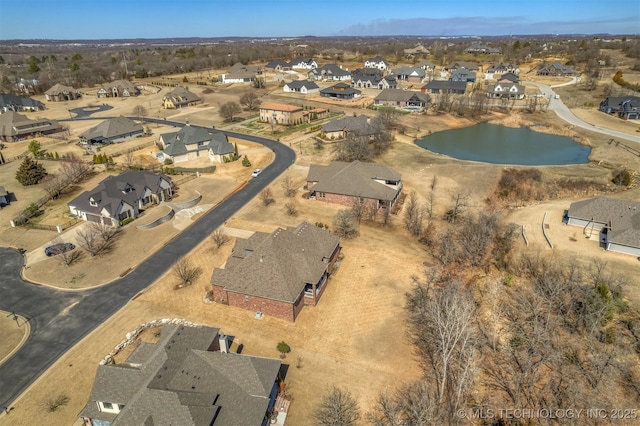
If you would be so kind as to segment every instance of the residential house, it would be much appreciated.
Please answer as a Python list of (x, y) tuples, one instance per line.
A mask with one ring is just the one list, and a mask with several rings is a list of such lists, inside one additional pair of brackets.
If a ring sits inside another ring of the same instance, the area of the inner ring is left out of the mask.
[(372, 136), (376, 133), (376, 129), (370, 122), (370, 117), (363, 115), (358, 116), (348, 116), (328, 122), (322, 125), (321, 130), (321, 136), (326, 139), (333, 140), (338, 140), (347, 138), (349, 135), (364, 136)]
[(7, 142), (11, 142), (53, 133), (59, 132), (63, 130), (57, 121), (44, 118), (38, 118), (32, 119), (13, 111), (8, 111), (0, 115), (0, 140)]
[(293, 82), (287, 83), (283, 86), (283, 91), (287, 93), (315, 94), (319, 93), (320, 89), (316, 83), (312, 81), (302, 80), (294, 80)]
[(116, 176), (109, 176), (103, 180), (94, 188), (82, 193), (68, 204), (70, 214), (86, 221), (100, 223), (110, 226), (117, 227), (125, 220), (137, 217), (140, 212), (153, 205), (169, 199), (173, 196), (173, 183), (170, 177), (162, 174), (156, 174), (143, 170), (127, 170)]
[(15, 112), (31, 112), (40, 111), (45, 109), (45, 105), (41, 102), (37, 100), (31, 98), (18, 96), (13, 94), (0, 94), (0, 109), (4, 112), (12, 111)]
[(431, 100), (429, 95), (425, 93), (416, 91), (396, 89), (385, 89), (374, 98), (374, 106), (389, 106), (408, 111), (421, 111), (426, 107), (427, 107)]
[(467, 83), (463, 81), (433, 80), (422, 86), (421, 91), (425, 93), (438, 94), (464, 94), (466, 90)]
[(474, 43), (464, 50), (465, 53), (482, 54), (500, 54), (501, 52), (502, 51), (498, 48), (491, 47), (483, 44)]
[(599, 103), (599, 110), (608, 114), (612, 114), (624, 119), (640, 119), (640, 97), (636, 96), (625, 96), (621, 97), (608, 97)]
[(223, 157), (235, 153), (235, 147), (228, 140), (226, 134), (220, 131), (197, 126), (192, 126), (188, 124), (176, 132), (161, 134), (158, 143), (164, 149), (156, 158), (161, 162), (166, 162), (168, 158), (172, 163), (179, 163), (207, 156), (211, 162), (223, 163)]
[(318, 65), (316, 61), (311, 58), (299, 58), (291, 61), (289, 65), (291, 69), (298, 70), (310, 70), (318, 67)]
[(375, 68), (382, 71), (386, 71), (389, 70), (389, 64), (384, 58), (380, 56), (376, 56), (376, 57), (368, 59), (365, 61), (364, 66), (366, 68)]
[(267, 123), (286, 125), (288, 126), (298, 124), (303, 121), (304, 109), (300, 106), (285, 104), (273, 103), (269, 103), (260, 106), (260, 121)]
[(427, 73), (432, 73), (435, 71), (436, 65), (431, 62), (427, 60), (423, 60), (415, 64), (414, 66), (417, 67), (424, 69)]
[(64, 85), (57, 83), (45, 92), (45, 100), (55, 102), (60, 101), (68, 101), (78, 99), (82, 96), (80, 92), (71, 86)]
[(476, 80), (476, 73), (472, 71), (465, 68), (457, 68), (452, 71), (449, 80), (452, 81), (469, 82), (474, 83)]
[(166, 109), (176, 109), (195, 105), (203, 101), (202, 99), (195, 94), (191, 92), (185, 87), (177, 86), (169, 92), (163, 96), (162, 106)]
[(607, 250), (630, 255), (640, 257), (640, 202), (606, 197), (598, 197), (572, 203), (566, 213), (565, 221), (570, 225), (581, 227), (586, 238), (597, 237), (602, 246)]
[(355, 69), (352, 73), (352, 77), (351, 86), (355, 88), (375, 88), (379, 90), (393, 88), (393, 89), (397, 88), (397, 78), (393, 75), (383, 76), (383, 72), (376, 68)]
[(119, 117), (105, 120), (99, 124), (89, 129), (80, 135), (80, 141), (84, 144), (108, 144), (121, 142), (128, 139), (139, 136), (144, 134), (143, 126), (125, 117), (121, 116)]
[(320, 91), (320, 96), (340, 100), (350, 100), (357, 99), (361, 97), (361, 91), (351, 87), (347, 84), (343, 83), (339, 83), (335, 85), (321, 90)]
[(280, 59), (275, 60), (271, 61), (265, 65), (265, 71), (276, 72), (280, 72), (287, 71), (291, 70), (291, 67), (288, 62), (285, 61)]
[(553, 62), (553, 63), (545, 65), (541, 65), (537, 71), (537, 75), (544, 76), (575, 76), (579, 74), (576, 71), (557, 62)]
[(280, 360), (229, 352), (230, 337), (220, 333), (217, 327), (164, 324), (157, 343), (139, 342), (125, 361), (120, 363), (103, 363), (99, 365), (88, 402), (79, 414), (85, 425), (101, 426), (138, 425), (223, 426), (267, 426), (273, 412), (278, 393), (278, 378), (281, 365)]
[(0, 208), (1, 208), (9, 204), (10, 201), (9, 194), (5, 189), (4, 186), (0, 186)]
[(403, 185), (400, 174), (386, 165), (374, 163), (365, 163), (358, 161), (350, 162), (339, 162), (335, 161), (326, 166), (311, 164), (307, 178), (307, 187), (310, 192), (311, 199), (349, 206), (357, 202), (380, 209), (392, 208), (401, 193)]
[(519, 83), (520, 81), (519, 75), (515, 73), (511, 72), (508, 72), (498, 77), (498, 82), (506, 82)]
[(485, 73), (485, 79), (490, 80), (497, 80), (503, 75), (509, 73), (516, 75), (520, 73), (519, 67), (513, 64), (508, 64), (501, 63), (497, 64), (491, 64), (487, 69)]
[(231, 254), (223, 268), (215, 268), (211, 278), (214, 300), (254, 312), (259, 316), (266, 315), (288, 321), (295, 321), (305, 305), (316, 306), (323, 293), (334, 270), (341, 248), (339, 239), (326, 229), (304, 222), (294, 228), (279, 228), (271, 233), (257, 232), (247, 239), (237, 238)]
[(396, 77), (397, 80), (406, 82), (419, 83), (424, 82), (426, 77), (426, 72), (423, 68), (415, 67), (404, 66), (399, 68), (398, 68), (391, 71), (391, 75)]
[(351, 73), (347, 70), (342, 69), (342, 67), (335, 64), (326, 64), (321, 67), (312, 69), (308, 73), (308, 78), (316, 80), (331, 81), (342, 81), (351, 79)]
[(426, 48), (421, 44), (417, 44), (414, 48), (405, 48), (404, 51), (405, 56), (409, 58), (415, 57), (417, 55), (429, 55), (430, 53), (428, 49)]
[(227, 73), (221, 75), (221, 79), (222, 83), (249, 83), (254, 81), (261, 76), (262, 72), (262, 67), (255, 65), (244, 65), (241, 63), (236, 63), (229, 69)]
[(34, 94), (40, 91), (40, 81), (37, 79), (30, 79), (20, 78), (18, 82), (13, 87), (20, 93), (29, 94)]
[(525, 94), (525, 88), (517, 83), (505, 82), (499, 82), (496, 84), (492, 84), (487, 87), (487, 97), (492, 98), (522, 99), (524, 98)]
[(463, 68), (474, 72), (479, 70), (479, 66), (478, 64), (474, 62), (464, 61), (458, 61), (444, 67), (443, 70), (447, 72), (451, 72), (457, 69)]
[(141, 93), (137, 87), (127, 80), (117, 80), (102, 86), (97, 92), (97, 98), (114, 97), (126, 97), (137, 96)]
[(304, 111), (303, 114), (303, 121), (309, 122), (326, 118), (328, 115), (328, 110), (324, 108), (318, 107), (310, 109)]

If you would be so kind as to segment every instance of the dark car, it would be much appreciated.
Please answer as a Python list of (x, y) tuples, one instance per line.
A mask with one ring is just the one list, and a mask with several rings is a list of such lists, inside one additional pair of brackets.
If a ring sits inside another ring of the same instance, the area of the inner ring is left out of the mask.
[(44, 251), (47, 256), (53, 256), (73, 250), (76, 246), (71, 243), (60, 243), (50, 246), (46, 247)]

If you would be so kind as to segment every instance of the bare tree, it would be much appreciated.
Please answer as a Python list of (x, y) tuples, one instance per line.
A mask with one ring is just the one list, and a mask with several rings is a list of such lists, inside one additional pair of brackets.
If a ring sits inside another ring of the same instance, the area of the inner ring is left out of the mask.
[(359, 232), (356, 226), (354, 218), (350, 210), (344, 209), (339, 211), (338, 211), (336, 215), (333, 220), (333, 229), (336, 234), (341, 237), (349, 239), (358, 236)]
[(297, 191), (297, 189), (293, 180), (290, 176), (285, 176), (281, 182), (281, 185), (283, 189), (285, 197), (294, 197)]
[(64, 183), (60, 177), (53, 175), (49, 174), (40, 181), (40, 185), (43, 190), (48, 194), (51, 200), (55, 199), (59, 196), (60, 192), (64, 186)]
[(404, 221), (405, 228), (414, 236), (419, 236), (422, 234), (425, 209), (423, 205), (418, 202), (416, 191), (411, 191), (405, 204)]
[(56, 396), (50, 396), (44, 401), (43, 405), (46, 411), (51, 412), (56, 412), (59, 408), (64, 406), (70, 401), (70, 397), (67, 394), (61, 393)]
[(222, 228), (218, 228), (212, 233), (211, 237), (218, 250), (220, 248), (231, 240), (229, 236)]
[(220, 106), (219, 113), (224, 120), (228, 122), (232, 122), (237, 114), (241, 114), (242, 110), (241, 106), (236, 102), (232, 101), (225, 103)]
[(285, 205), (285, 210), (288, 216), (297, 216), (298, 214), (298, 207), (295, 201), (288, 201)]
[(272, 190), (268, 187), (266, 187), (259, 193), (259, 197), (264, 206), (268, 206), (274, 202), (273, 194)]
[(460, 407), (473, 380), (474, 372), (474, 359), (476, 352), (474, 341), (475, 337), (475, 305), (472, 294), (457, 280), (452, 281), (446, 278), (440, 283), (432, 283), (428, 277), (424, 282), (416, 281), (414, 287), (407, 295), (407, 307), (410, 326), (409, 333), (416, 347), (425, 373), (434, 383), (437, 393), (437, 403), (446, 405), (450, 418), (454, 415), (455, 411)]
[(173, 272), (180, 282), (177, 287), (179, 288), (187, 286), (191, 284), (199, 277), (202, 272), (201, 267), (193, 266), (191, 262), (187, 257), (184, 257), (174, 263), (173, 268)]
[(240, 98), (240, 104), (245, 107), (250, 111), (254, 111), (258, 109), (261, 103), (260, 99), (255, 92), (245, 92)]
[(138, 117), (139, 120), (144, 123), (144, 117), (148, 115), (148, 111), (147, 110), (143, 105), (139, 104), (133, 108), (133, 114)]
[(349, 391), (333, 387), (329, 393), (323, 396), (321, 401), (314, 411), (314, 416), (315, 424), (323, 426), (355, 426), (361, 415), (358, 402)]
[(369, 423), (375, 426), (391, 426), (414, 425), (443, 424), (442, 420), (438, 414), (439, 410), (437, 399), (437, 395), (433, 395), (433, 389), (426, 380), (423, 380), (403, 386), (394, 396), (385, 391), (379, 395), (373, 411), (367, 413), (366, 418)]
[(357, 196), (352, 199), (350, 211), (357, 223), (360, 223), (362, 219), (365, 214), (365, 210), (367, 209), (367, 204), (375, 204), (373, 203), (366, 203), (361, 197)]
[(437, 184), (437, 177), (435, 174), (432, 179), (431, 183), (429, 187), (429, 201), (427, 207), (427, 213), (429, 220), (431, 220), (433, 216), (433, 211), (435, 195), (435, 191)]
[(468, 206), (469, 196), (465, 194), (458, 193), (452, 196), (453, 206), (445, 214), (445, 219), (451, 223), (455, 223), (459, 218)]
[(64, 160), (60, 161), (60, 171), (62, 175), (66, 177), (69, 183), (74, 183), (78, 181), (87, 173), (92, 169), (92, 165), (89, 163), (82, 160), (77, 156), (73, 153), (69, 153)]
[(109, 251), (115, 246), (115, 237), (120, 233), (118, 229), (104, 224), (94, 223), (86, 223), (76, 234), (77, 241), (81, 248), (88, 252), (92, 257)]

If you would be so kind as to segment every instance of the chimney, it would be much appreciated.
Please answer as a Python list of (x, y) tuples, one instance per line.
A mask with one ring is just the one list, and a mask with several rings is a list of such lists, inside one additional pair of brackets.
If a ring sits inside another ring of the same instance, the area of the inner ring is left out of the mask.
[(228, 353), (229, 348), (228, 345), (228, 340), (226, 335), (224, 334), (220, 334), (219, 337), (219, 342), (220, 352), (223, 353)]
[(260, 258), (260, 262), (263, 262), (263, 256), (261, 253)]

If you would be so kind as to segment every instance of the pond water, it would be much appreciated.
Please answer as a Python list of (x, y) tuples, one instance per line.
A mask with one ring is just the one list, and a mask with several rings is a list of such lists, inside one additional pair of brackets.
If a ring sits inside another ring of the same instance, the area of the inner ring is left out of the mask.
[(583, 164), (588, 163), (588, 158), (591, 151), (591, 147), (580, 144), (568, 137), (535, 132), (525, 127), (513, 128), (487, 123), (482, 123), (469, 127), (445, 131), (432, 134), (416, 141), (417, 145), (434, 152), (447, 155), (457, 159), (497, 164), (524, 165), (550, 165)]

